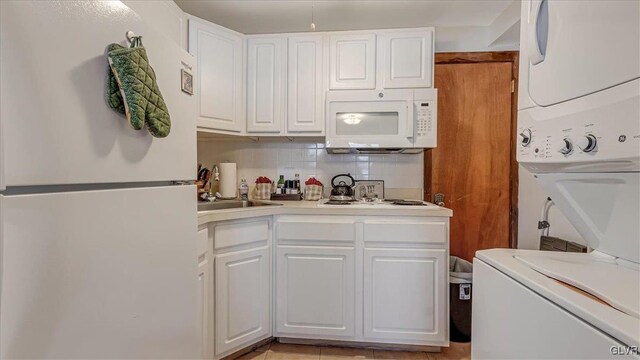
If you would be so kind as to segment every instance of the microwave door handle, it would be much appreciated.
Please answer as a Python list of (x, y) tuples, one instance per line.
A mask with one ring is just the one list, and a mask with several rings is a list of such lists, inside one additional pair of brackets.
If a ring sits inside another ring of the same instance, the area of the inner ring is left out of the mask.
[(405, 129), (406, 134), (406, 138), (411, 139), (414, 137), (414, 126), (415, 124), (413, 111), (409, 112), (409, 107), (410, 106), (406, 105), (406, 131)]

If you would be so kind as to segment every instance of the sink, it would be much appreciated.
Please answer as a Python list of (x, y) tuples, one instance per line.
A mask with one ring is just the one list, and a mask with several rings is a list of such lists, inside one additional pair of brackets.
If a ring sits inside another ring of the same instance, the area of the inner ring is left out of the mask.
[(271, 203), (252, 201), (247, 201), (233, 200), (231, 201), (218, 201), (214, 202), (198, 203), (197, 211), (206, 211), (226, 209), (241, 208), (253, 207), (264, 206), (277, 206), (282, 204)]

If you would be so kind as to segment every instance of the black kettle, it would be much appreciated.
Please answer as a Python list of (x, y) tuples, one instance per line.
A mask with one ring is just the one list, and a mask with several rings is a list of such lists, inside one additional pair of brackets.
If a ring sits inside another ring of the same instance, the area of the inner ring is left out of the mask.
[[(330, 198), (332, 200), (350, 201), (355, 199), (354, 194), (355, 179), (349, 174), (339, 174), (335, 176), (331, 179), (332, 188)], [(339, 180), (336, 184), (336, 180), (340, 178), (346, 178)], [(349, 183), (345, 182), (348, 178)]]

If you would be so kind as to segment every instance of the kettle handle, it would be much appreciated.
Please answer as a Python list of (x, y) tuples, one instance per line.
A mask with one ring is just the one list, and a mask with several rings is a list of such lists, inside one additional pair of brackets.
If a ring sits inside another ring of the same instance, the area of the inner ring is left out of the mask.
[(335, 183), (335, 179), (339, 177), (348, 177), (351, 181), (351, 185), (350, 183), (349, 187), (353, 187), (355, 184), (355, 180), (349, 173), (345, 174), (339, 174), (333, 177), (331, 181), (332, 186), (334, 187), (338, 186)]

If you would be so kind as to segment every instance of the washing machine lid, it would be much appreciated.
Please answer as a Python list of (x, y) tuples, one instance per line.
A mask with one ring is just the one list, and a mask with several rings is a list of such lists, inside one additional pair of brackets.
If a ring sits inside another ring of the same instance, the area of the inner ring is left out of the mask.
[(514, 256), (536, 271), (544, 275), (562, 282), (592, 295), (618, 310), (636, 318), (640, 319), (640, 272), (638, 268), (621, 264), (614, 259), (598, 256), (585, 256), (555, 257), (523, 254)]

